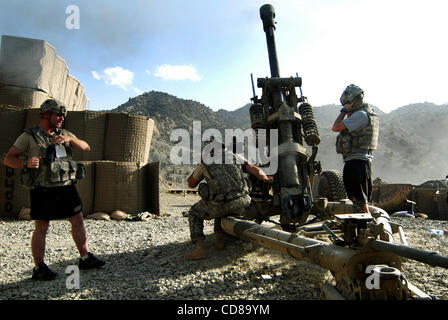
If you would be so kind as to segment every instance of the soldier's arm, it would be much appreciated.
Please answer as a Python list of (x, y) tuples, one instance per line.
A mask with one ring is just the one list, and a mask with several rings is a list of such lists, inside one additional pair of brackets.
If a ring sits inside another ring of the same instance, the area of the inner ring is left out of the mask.
[(6, 155), (3, 162), (5, 166), (7, 166), (13, 168), (23, 168), (24, 158), (20, 158), (18, 157), (22, 156), (22, 151), (16, 147), (12, 146)]
[[(24, 158), (23, 153), (21, 150), (14, 146), (12, 146), (6, 155), (3, 162), (5, 166), (7, 166), (13, 168), (24, 168), (25, 156)], [(30, 168), (38, 168), (39, 166), (39, 157), (32, 156), (34, 157), (29, 157), (27, 160), (27, 167)]]
[(88, 152), (91, 150), (89, 144), (85, 141), (77, 138), (69, 137), (71, 138), (70, 143), (71, 146), (76, 149), (80, 150), (84, 152)]
[(198, 166), (189, 177), (187, 181), (190, 188), (194, 188), (195, 187), (202, 181), (204, 177), (203, 172), (203, 164), (202, 164)]
[(53, 138), (52, 143), (57, 144), (61, 144), (65, 142), (69, 142), (70, 146), (76, 149), (80, 150), (84, 152), (87, 152), (91, 150), (89, 144), (83, 140), (71, 135), (58, 135)]
[(255, 165), (248, 162), (243, 163), (243, 167), (244, 171), (253, 175), (259, 179), (265, 182), (271, 183), (273, 181), (273, 177), (271, 176), (267, 176), (263, 170), (259, 167)]
[(201, 181), (197, 181), (193, 176), (194, 175), (190, 175), (190, 176), (187, 181), (188, 181), (188, 185), (191, 189), (192, 188), (196, 187), (199, 183)]
[(340, 115), (338, 116), (333, 125), (332, 130), (336, 132), (339, 132), (345, 130), (346, 128), (345, 123), (344, 125), (343, 120), (346, 114), (345, 113), (341, 111)]

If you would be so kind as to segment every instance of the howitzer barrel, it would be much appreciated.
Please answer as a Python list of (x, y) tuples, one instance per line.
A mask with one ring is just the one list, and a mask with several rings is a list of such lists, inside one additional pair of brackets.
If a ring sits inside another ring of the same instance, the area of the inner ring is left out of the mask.
[(275, 27), (275, 20), (274, 22), (275, 15), (275, 11), (273, 5), (265, 4), (260, 9), (260, 16), (263, 22), (263, 26), (266, 36), (270, 66), (271, 73), (271, 77), (280, 77), (279, 67), (276, 48), (274, 33)]
[(221, 223), (223, 230), (227, 233), (245, 240), (251, 241), (266, 247), (289, 255), (297, 259), (303, 260), (314, 264), (319, 265), (328, 270), (339, 272), (343, 270), (347, 262), (356, 253), (349, 249), (313, 239), (299, 236), (280, 230), (272, 229), (253, 222), (239, 220), (232, 217), (226, 218), (222, 218)]
[(448, 258), (440, 255), (434, 252), (425, 251), (410, 247), (405, 246), (380, 240), (368, 240), (367, 245), (368, 243), (372, 249), (391, 253), (414, 260), (422, 262), (433, 266), (437, 266), (445, 268), (448, 268)]

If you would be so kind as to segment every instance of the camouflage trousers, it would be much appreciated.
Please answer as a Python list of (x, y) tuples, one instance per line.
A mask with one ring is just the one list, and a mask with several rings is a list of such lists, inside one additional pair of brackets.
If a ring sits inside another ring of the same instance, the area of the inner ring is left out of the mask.
[(190, 234), (192, 242), (195, 243), (197, 240), (206, 238), (203, 232), (204, 224), (204, 220), (208, 220), (215, 219), (214, 224), (214, 233), (222, 231), (221, 222), (221, 218), (231, 215), (240, 215), (244, 213), (246, 207), (250, 205), (251, 199), (249, 195), (245, 195), (241, 197), (227, 202), (205, 201), (202, 199), (191, 207), (188, 217), (189, 221)]

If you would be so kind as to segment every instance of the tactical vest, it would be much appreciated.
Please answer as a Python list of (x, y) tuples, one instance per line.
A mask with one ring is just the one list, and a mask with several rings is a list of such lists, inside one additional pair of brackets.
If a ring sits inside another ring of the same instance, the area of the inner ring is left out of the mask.
[(206, 169), (212, 179), (207, 180), (208, 190), (208, 200), (218, 201), (217, 202), (234, 200), (248, 193), (248, 188), (241, 165), (236, 164), (235, 157), (232, 164), (222, 164), (205, 164)]
[(341, 131), (337, 137), (336, 144), (336, 152), (342, 154), (344, 158), (352, 154), (359, 152), (364, 152), (374, 150), (377, 148), (377, 144), (379, 132), (379, 121), (378, 116), (368, 104), (363, 104), (353, 112), (363, 111), (367, 112), (369, 117), (369, 123), (366, 127), (350, 132), (346, 129), (346, 130)]
[[(77, 180), (85, 177), (85, 168), (83, 164), (72, 160), (71, 155), (71, 150), (68, 142), (63, 144), (59, 148), (51, 143), (52, 136), (45, 134), (38, 126), (30, 129), (25, 129), (25, 132), (33, 137), (38, 146), (41, 161), (38, 169), (23, 168), (21, 172), (21, 180), (22, 184), (28, 187), (51, 187), (62, 186), (71, 184)], [(68, 135), (68, 131), (64, 129), (58, 129), (55, 135)]]

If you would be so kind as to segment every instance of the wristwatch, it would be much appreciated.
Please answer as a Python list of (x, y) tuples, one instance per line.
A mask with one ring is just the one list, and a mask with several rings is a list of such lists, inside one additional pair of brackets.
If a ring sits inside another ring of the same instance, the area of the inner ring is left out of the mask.
[(349, 112), (344, 108), (343, 108), (339, 111), (345, 113), (346, 114)]

